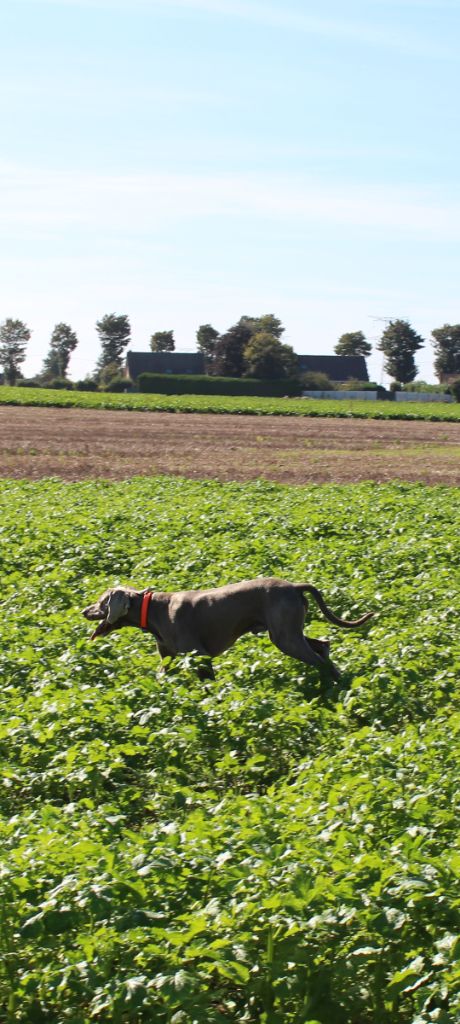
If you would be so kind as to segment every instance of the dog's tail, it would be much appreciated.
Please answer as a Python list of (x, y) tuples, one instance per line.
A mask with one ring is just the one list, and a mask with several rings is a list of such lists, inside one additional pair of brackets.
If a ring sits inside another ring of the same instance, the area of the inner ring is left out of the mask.
[(300, 592), (308, 591), (315, 600), (326, 618), (333, 624), (346, 628), (355, 628), (360, 626), (374, 616), (374, 612), (369, 612), (365, 614), (357, 620), (344, 620), (333, 613), (328, 607), (325, 602), (321, 592), (317, 588), (310, 584), (297, 585)]

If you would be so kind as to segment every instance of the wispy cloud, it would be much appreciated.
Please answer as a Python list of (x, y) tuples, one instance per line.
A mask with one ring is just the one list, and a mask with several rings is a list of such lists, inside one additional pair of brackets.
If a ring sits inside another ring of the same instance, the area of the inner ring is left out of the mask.
[(97, 236), (101, 231), (140, 237), (162, 232), (168, 224), (179, 225), (209, 218), (220, 218), (224, 224), (239, 218), (278, 223), (299, 229), (302, 225), (345, 226), (352, 229), (370, 229), (387, 235), (392, 232), (422, 239), (455, 239), (460, 233), (460, 204), (456, 200), (440, 202), (436, 194), (428, 189), (393, 188), (385, 185), (337, 185), (302, 179), (297, 176), (262, 176), (247, 174), (159, 174), (103, 175), (47, 172), (4, 166), (0, 170), (1, 191), (0, 210), (0, 233), (61, 234), (73, 229)]
[(459, 4), (458, 0), (371, 0), (371, 6), (382, 9), (387, 12), (393, 8), (399, 9), (421, 9), (432, 10), (436, 12), (443, 11), (451, 11), (459, 13)]
[[(257, 24), (263, 27), (352, 42), (361, 43), (365, 45), (396, 50), (418, 57), (447, 58), (457, 54), (455, 48), (418, 36), (412, 25), (409, 31), (397, 23), (389, 27), (388, 10), (382, 23), (376, 22), (375, 16), (353, 19), (349, 17), (325, 17), (302, 11), (281, 3), (273, 4), (252, 0), (20, 0), (24, 4), (70, 6), (118, 10), (123, 9), (130, 10), (134, 7), (148, 11), (160, 10), (205, 13), (211, 16), (225, 17)], [(414, 0), (417, 6), (425, 6), (422, 0)], [(445, 6), (446, 0), (440, 0), (440, 4)], [(411, 5), (411, 0), (405, 0), (407, 5)]]

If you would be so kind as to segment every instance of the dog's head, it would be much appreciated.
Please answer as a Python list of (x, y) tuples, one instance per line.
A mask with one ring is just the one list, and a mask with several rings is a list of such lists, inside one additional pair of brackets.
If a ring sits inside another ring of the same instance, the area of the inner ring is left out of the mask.
[(117, 628), (128, 623), (123, 621), (127, 615), (130, 605), (130, 592), (125, 588), (108, 589), (99, 599), (98, 601), (84, 609), (83, 614), (88, 621), (98, 621), (98, 625), (92, 635), (91, 639), (105, 635)]

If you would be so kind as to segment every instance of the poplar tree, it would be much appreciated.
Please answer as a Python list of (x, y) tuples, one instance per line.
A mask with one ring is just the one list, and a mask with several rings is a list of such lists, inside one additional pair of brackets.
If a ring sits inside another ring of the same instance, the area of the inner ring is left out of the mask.
[(207, 371), (211, 373), (215, 355), (216, 347), (219, 337), (219, 332), (210, 324), (204, 324), (199, 327), (196, 333), (198, 351), (203, 354)]
[(108, 314), (96, 322), (96, 330), (100, 338), (102, 350), (97, 363), (96, 372), (98, 376), (106, 367), (113, 363), (116, 373), (122, 369), (122, 354), (130, 340), (131, 334), (130, 322), (127, 315)]
[(166, 331), (158, 331), (151, 336), (150, 345), (152, 352), (173, 352), (175, 349), (175, 342), (173, 329)]
[(453, 325), (446, 324), (442, 327), (432, 330), (433, 345), (435, 352), (434, 367), (439, 380), (445, 375), (456, 375), (460, 376), (460, 324)]
[(370, 356), (372, 349), (371, 343), (367, 342), (363, 332), (360, 330), (358, 331), (344, 333), (338, 340), (334, 350), (337, 355), (344, 356), (362, 356), (366, 357)]
[(20, 366), (24, 361), (26, 357), (26, 348), (31, 336), (31, 332), (24, 322), (8, 318), (0, 325), (0, 364), (3, 368), (5, 383), (12, 385), (22, 376)]
[(43, 362), (43, 367), (41, 376), (46, 380), (59, 377), (60, 378), (66, 378), (71, 354), (78, 344), (78, 339), (76, 334), (68, 324), (62, 322), (55, 325), (51, 337), (49, 351)]
[(414, 359), (415, 352), (424, 346), (424, 339), (416, 333), (408, 321), (398, 319), (390, 322), (383, 333), (377, 348), (382, 351), (386, 357), (384, 365), (385, 372), (395, 381), (402, 384), (410, 383), (416, 377), (417, 369)]

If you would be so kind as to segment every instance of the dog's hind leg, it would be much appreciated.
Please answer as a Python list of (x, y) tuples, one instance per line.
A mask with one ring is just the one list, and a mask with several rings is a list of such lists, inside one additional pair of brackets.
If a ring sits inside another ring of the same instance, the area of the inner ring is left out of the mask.
[(306, 636), (305, 638), (314, 651), (327, 660), (329, 660), (330, 656), (330, 642), (326, 640), (321, 640), (313, 638)]
[(328, 671), (337, 682), (340, 678), (340, 673), (338, 669), (328, 657), (328, 644), (324, 642), (315, 640), (311, 641), (302, 633), (283, 630), (284, 631), (270, 631), (270, 639), (283, 653), (306, 664), (319, 669)]
[(292, 600), (291, 596), (289, 599), (271, 606), (268, 622), (269, 635), (272, 642), (285, 654), (321, 671), (325, 671), (337, 681), (341, 678), (339, 671), (329, 658), (329, 642), (314, 639), (310, 640), (303, 632), (305, 620), (305, 601)]

